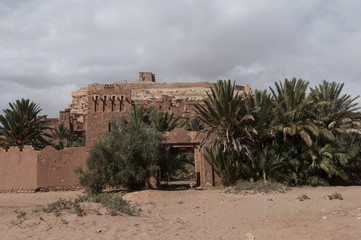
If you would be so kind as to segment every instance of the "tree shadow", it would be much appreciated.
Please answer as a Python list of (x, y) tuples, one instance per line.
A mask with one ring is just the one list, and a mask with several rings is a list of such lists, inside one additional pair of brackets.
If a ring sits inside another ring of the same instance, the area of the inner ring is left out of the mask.
[(192, 189), (197, 184), (193, 181), (169, 181), (171, 182), (162, 181), (160, 185), (157, 190), (168, 191), (180, 191)]
[(361, 186), (361, 168), (357, 168), (351, 169), (352, 168), (348, 168), (344, 169), (345, 172), (348, 177), (348, 179), (344, 180), (339, 178), (335, 179), (332, 183), (332, 185), (337, 186)]

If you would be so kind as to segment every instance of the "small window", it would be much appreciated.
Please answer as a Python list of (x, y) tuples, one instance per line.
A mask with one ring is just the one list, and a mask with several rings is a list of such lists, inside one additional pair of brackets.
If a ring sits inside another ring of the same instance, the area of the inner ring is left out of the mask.
[(106, 106), (106, 96), (104, 96), (103, 105), (103, 112), (105, 112)]
[(113, 96), (111, 102), (111, 112), (115, 111), (114, 110), (115, 100), (115, 96)]
[(98, 96), (96, 96), (93, 98), (94, 102), (94, 112), (97, 112), (97, 104)]
[(123, 104), (124, 96), (121, 96), (119, 107), (119, 108), (120, 113), (123, 109)]

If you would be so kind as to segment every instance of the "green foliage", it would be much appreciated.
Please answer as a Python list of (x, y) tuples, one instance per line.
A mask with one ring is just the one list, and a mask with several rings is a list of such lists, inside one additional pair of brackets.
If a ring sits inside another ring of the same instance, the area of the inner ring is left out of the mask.
[(310, 199), (306, 194), (302, 194), (301, 196), (297, 198), (299, 201), (309, 200)]
[[(244, 97), (238, 94), (235, 90), (235, 84), (228, 80), (219, 80), (211, 89), (211, 93), (207, 93), (207, 98), (201, 103), (195, 104), (195, 109), (198, 114), (198, 118), (210, 127), (208, 134), (205, 140), (205, 145), (207, 145), (207, 154), (205, 156), (215, 170), (220, 174), (223, 184), (228, 185), (234, 184), (236, 180), (240, 177), (239, 156), (245, 157), (250, 154), (252, 147), (255, 143), (254, 137), (257, 133), (253, 125), (254, 118), (252, 114), (254, 111), (247, 108), (247, 103)], [(222, 153), (222, 148), (224, 153)]]
[(244, 179), (247, 179), (253, 181), (257, 181), (262, 180), (265, 182), (269, 180), (274, 181), (277, 177), (280, 170), (285, 164), (285, 159), (282, 155), (282, 152), (276, 142), (268, 142), (261, 147), (257, 147), (248, 158), (245, 159), (243, 170), (243, 175)]
[(86, 138), (85, 139), (85, 134), (81, 135), (80, 137), (75, 135), (75, 134), (62, 123), (61, 123), (51, 130), (51, 134), (50, 135), (52, 141), (52, 145), (55, 149), (60, 150), (65, 148), (66, 147), (78, 147), (85, 146), (85, 142)]
[(11, 220), (10, 223), (14, 225), (19, 226), (21, 228), (22, 223), (26, 220), (27, 216), (27, 213), (23, 211), (14, 210), (14, 212), (18, 215), (16, 216), (17, 220)]
[(186, 124), (186, 130), (191, 131), (200, 131), (204, 129), (205, 127), (204, 123), (197, 117), (193, 117), (189, 119)]
[(354, 102), (360, 97), (358, 96), (354, 98), (347, 94), (341, 94), (345, 83), (340, 84), (335, 82), (330, 83), (326, 81), (324, 81), (314, 88), (315, 89), (311, 88), (311, 97), (316, 101), (322, 103), (317, 110), (317, 118), (328, 126), (334, 122), (333, 126), (338, 123), (345, 118), (349, 118), (360, 117), (360, 114), (355, 112), (361, 109), (357, 107), (358, 103)]
[(252, 182), (254, 181), (239, 181), (233, 186), (228, 188), (225, 192), (225, 193), (230, 194), (244, 194), (242, 195), (251, 194), (261, 193), (263, 194), (280, 193), (284, 193), (290, 190), (290, 188), (286, 186), (279, 183), (266, 182), (260, 181)]
[(82, 147), (86, 145), (86, 135), (84, 132), (79, 136), (72, 133), (70, 135), (67, 141), (66, 147)]
[(156, 112), (154, 108), (151, 108), (151, 119), (154, 123), (159, 131), (164, 132), (171, 131), (182, 124), (182, 122), (180, 120), (180, 116), (178, 117), (174, 117), (174, 113), (162, 112)]
[(274, 128), (276, 132), (283, 137), (284, 141), (290, 141), (297, 142), (301, 139), (308, 147), (312, 146), (313, 142), (320, 134), (333, 140), (334, 137), (332, 133), (326, 129), (324, 125), (318, 125), (315, 121), (315, 109), (319, 109), (319, 104), (315, 103), (312, 98), (306, 96), (306, 92), (309, 82), (299, 79), (294, 78), (290, 81), (285, 79), (284, 83), (280, 82), (275, 84), (276, 86), (276, 90), (271, 89), (276, 105), (274, 109), (275, 115), (275, 126)]
[(166, 149), (164, 156), (159, 162), (161, 171), (161, 180), (168, 181), (172, 180), (175, 177), (183, 173), (188, 173), (190, 169), (194, 169), (194, 156), (193, 151), (195, 150), (188, 148), (172, 148), (170, 149)]
[(309, 83), (300, 79), (293, 78), (291, 82), (287, 79), (283, 82), (275, 83), (276, 90), (271, 89), (275, 101), (273, 130), (276, 136), (273, 140), (273, 144), (277, 142), (278, 146), (284, 145), (278, 148), (282, 161), (278, 163), (278, 174), (273, 175), (274, 179), (293, 185), (328, 185), (332, 178), (336, 176), (345, 179), (346, 177), (343, 171), (334, 159), (332, 152), (331, 145), (335, 140), (335, 136), (327, 127), (323, 122), (318, 120), (317, 113), (326, 103), (315, 98), (313, 94), (307, 96), (306, 91)]
[(53, 143), (54, 148), (60, 150), (64, 148), (70, 140), (72, 136), (72, 133), (67, 127), (66, 128), (62, 122), (61, 124), (57, 125), (57, 127), (53, 129), (52, 128), (51, 135), (50, 135), (52, 139), (55, 143)]
[(120, 194), (110, 193), (101, 193), (97, 194), (89, 194), (81, 196), (76, 199), (75, 198), (75, 202), (90, 202), (99, 203), (108, 210), (108, 213), (112, 216), (113, 216), (124, 214), (131, 215), (136, 215), (139, 213), (139, 209), (136, 208), (136, 205), (131, 204), (130, 201), (124, 200)]
[(22, 211), (14, 210), (14, 211), (17, 215), (17, 219), (20, 220), (24, 220), (27, 214), (26, 212)]
[[(270, 88), (272, 95), (268, 94), (267, 91), (257, 91), (242, 98), (234, 93), (230, 82), (221, 81), (217, 83), (202, 105), (197, 103), (196, 107), (199, 117), (212, 128), (209, 140), (213, 144), (207, 151), (206, 157), (226, 185), (233, 185), (239, 177), (249, 181), (268, 180), (275, 181), (290, 185), (328, 185), (338, 179), (348, 179), (344, 168), (354, 168), (360, 166), (360, 139), (361, 133), (359, 125), (356, 121), (360, 116), (359, 109), (355, 100), (359, 97), (353, 98), (349, 95), (340, 94), (344, 84), (329, 83), (325, 81), (307, 94), (309, 82), (294, 78), (274, 83), (276, 88)], [(241, 140), (236, 134), (241, 132), (248, 137), (248, 148), (245, 155), (236, 146)], [(252, 115), (251, 120), (242, 124), (236, 117), (248, 114)], [(239, 129), (253, 129), (247, 133)]]
[(328, 196), (329, 200), (334, 200), (335, 199), (339, 200), (343, 200), (343, 198), (341, 194), (336, 192), (336, 193), (329, 195)]
[(344, 132), (342, 132), (336, 137), (336, 141), (333, 142), (332, 145), (331, 151), (334, 156), (334, 160), (336, 160), (339, 166), (354, 169), (358, 169), (361, 165), (361, 136), (357, 134)]
[(111, 125), (112, 131), (106, 134), (103, 139), (96, 144), (90, 151), (90, 156), (87, 160), (87, 170), (78, 169), (77, 171), (80, 175), (80, 183), (93, 193), (101, 191), (105, 186), (114, 187), (125, 187), (129, 189), (138, 189), (144, 187), (149, 178), (155, 174), (160, 168), (160, 160), (167, 155), (166, 147), (162, 144), (163, 140), (162, 135), (152, 122), (147, 123), (149, 115), (144, 114), (141, 108), (134, 108), (129, 117), (129, 122), (124, 118), (113, 118)]
[(333, 159), (333, 156), (330, 152), (330, 145), (322, 143), (319, 138), (314, 144), (310, 147), (305, 144), (297, 145), (289, 142), (287, 143), (281, 143), (275, 146), (275, 153), (278, 153), (277, 158), (269, 158), (275, 162), (268, 163), (275, 167), (274, 171), (270, 172), (268, 176), (271, 180), (283, 183), (289, 185), (310, 185), (314, 186), (319, 185), (329, 185), (333, 178), (337, 176), (344, 179), (346, 177), (343, 170), (337, 164)]
[(80, 202), (75, 202), (71, 200), (65, 200), (60, 198), (60, 199), (55, 202), (48, 204), (45, 208), (44, 206), (41, 210), (46, 213), (54, 213), (56, 217), (60, 216), (63, 211), (66, 210), (72, 211), (72, 212), (77, 214), (79, 216), (84, 216), (85, 214), (84, 210), (82, 208), (79, 203)]
[(274, 113), (275, 105), (272, 100), (270, 94), (268, 94), (266, 90), (263, 91), (255, 90), (254, 94), (250, 94), (246, 96), (246, 102), (247, 102), (246, 106), (248, 109), (248, 111), (252, 111), (255, 120), (254, 123), (254, 128), (256, 129), (257, 135), (255, 135), (256, 142), (259, 148), (262, 148), (267, 142), (271, 141), (274, 136), (274, 129), (273, 129), (275, 122), (275, 117)]
[(47, 205), (47, 206), (39, 209), (46, 213), (54, 213), (57, 217), (61, 215), (63, 211), (68, 211), (77, 215), (78, 216), (85, 216), (86, 212), (85, 208), (80, 203), (86, 202), (90, 202), (99, 203), (108, 210), (108, 213), (112, 216), (120, 215), (121, 214), (134, 215), (138, 214), (139, 210), (137, 210), (135, 205), (133, 205), (128, 201), (124, 200), (121, 195), (117, 194), (109, 193), (102, 193), (98, 194), (87, 194), (82, 196), (78, 196), (75, 200), (65, 200), (61, 198), (54, 202)]
[(241, 170), (239, 166), (239, 163), (238, 158), (236, 161), (232, 158), (230, 153), (222, 151), (221, 147), (216, 146), (210, 149), (206, 148), (207, 155), (206, 153), (204, 156), (206, 159), (211, 165), (220, 177), (223, 185), (228, 186), (235, 184), (238, 179), (240, 178), (241, 174)]
[(224, 151), (240, 153), (246, 155), (249, 153), (251, 147), (254, 142), (254, 136), (256, 132), (252, 125), (254, 118), (251, 111), (246, 108), (246, 102), (242, 96), (235, 91), (235, 83), (231, 84), (231, 80), (219, 80), (211, 89), (211, 93), (207, 93), (207, 98), (203, 100), (202, 104), (200, 103), (195, 104), (195, 109), (200, 119), (211, 128), (211, 129), (207, 137), (210, 146), (224, 147)]
[(32, 145), (38, 147), (43, 147), (49, 144), (46, 139), (50, 136), (45, 132), (49, 129), (48, 125), (48, 121), (45, 116), (38, 116), (41, 110), (38, 105), (28, 99), (15, 100), (17, 101), (14, 103), (9, 103), (10, 108), (3, 110), (4, 115), (0, 115), (0, 132), (1, 146), (5, 147), (14, 146)]

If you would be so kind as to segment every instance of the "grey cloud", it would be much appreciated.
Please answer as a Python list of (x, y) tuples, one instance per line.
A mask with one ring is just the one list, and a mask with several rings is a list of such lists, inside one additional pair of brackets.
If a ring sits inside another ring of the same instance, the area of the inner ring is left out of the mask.
[[(224, 0), (200, 1), (193, 0), (179, 1), (175, 0), (129, 1), (73, 0), (27, 1), (0, 1), (0, 74), (1, 100), (0, 107), (4, 108), (3, 102), (12, 101), (24, 94), (30, 98), (37, 99), (46, 113), (56, 117), (56, 112), (66, 107), (70, 100), (71, 91), (94, 82), (113, 82), (122, 80), (135, 81), (139, 71), (153, 71), (157, 77), (157, 81), (215, 81), (220, 78), (231, 78), (240, 83), (250, 83), (253, 88), (267, 88), (276, 81), (295, 76), (311, 81), (312, 86), (324, 80), (346, 82), (346, 89), (350, 94), (357, 95), (360, 90), (360, 62), (361, 18), (359, 12), (361, 3), (355, 0), (341, 1), (311, 0), (292, 2), (284, 0), (276, 1), (259, 0), (255, 1)], [(59, 91), (68, 97), (53, 98)]]

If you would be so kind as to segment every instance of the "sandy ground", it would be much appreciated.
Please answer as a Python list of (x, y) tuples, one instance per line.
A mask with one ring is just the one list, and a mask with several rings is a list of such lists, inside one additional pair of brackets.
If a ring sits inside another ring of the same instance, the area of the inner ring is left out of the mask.
[[(246, 233), (252, 233), (257, 240), (264, 239), (361, 239), (361, 187), (319, 187), (317, 188), (295, 188), (286, 193), (268, 194), (224, 194), (224, 189), (168, 191), (148, 190), (126, 194), (125, 198), (133, 202), (137, 202), (142, 210), (140, 216), (111, 216), (107, 214), (98, 215), (93, 212), (88, 212), (86, 216), (80, 217), (70, 213), (64, 213), (57, 218), (54, 214), (36, 213), (31, 212), (38, 206), (53, 202), (61, 198), (65, 199), (74, 198), (82, 192), (13, 193), (0, 193), (0, 239), (242, 239)], [(20, 224), (14, 210), (27, 212), (24, 221)], [(331, 200), (326, 196), (336, 192), (340, 193), (345, 200)], [(297, 198), (305, 193), (310, 199), (301, 201)]]

